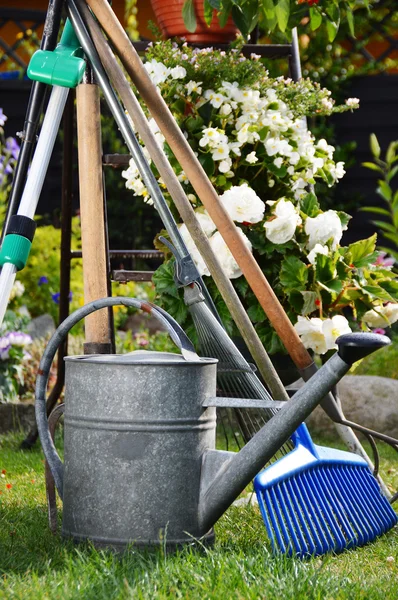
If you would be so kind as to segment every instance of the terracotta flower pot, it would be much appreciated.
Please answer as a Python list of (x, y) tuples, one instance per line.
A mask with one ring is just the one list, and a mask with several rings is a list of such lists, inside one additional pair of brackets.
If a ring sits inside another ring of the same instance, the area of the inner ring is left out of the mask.
[(189, 32), (185, 27), (182, 15), (182, 8), (185, 0), (151, 0), (151, 4), (153, 9), (159, 26), (162, 32), (167, 38), (174, 37), (184, 37), (188, 42), (195, 43), (227, 43), (234, 40), (238, 31), (230, 16), (224, 28), (220, 27), (215, 10), (211, 24), (208, 28), (204, 18), (203, 0), (195, 0), (195, 9), (197, 21), (197, 27), (194, 33)]

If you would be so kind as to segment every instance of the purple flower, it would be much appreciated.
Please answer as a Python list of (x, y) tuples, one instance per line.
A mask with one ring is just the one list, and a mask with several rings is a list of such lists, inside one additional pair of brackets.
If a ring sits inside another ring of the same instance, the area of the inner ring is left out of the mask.
[(385, 331), (383, 328), (376, 328), (371, 332), (378, 334), (385, 335), (386, 332)]
[[(59, 304), (60, 300), (60, 292), (58, 292), (51, 295), (52, 299), (56, 304)], [(69, 300), (69, 302), (71, 302), (73, 295), (72, 291), (70, 291), (68, 296)]]
[(41, 286), (47, 284), (48, 284), (48, 278), (46, 276), (42, 276), (39, 278), (38, 285)]
[(0, 126), (4, 126), (6, 119), (7, 121), (7, 117), (4, 113), (2, 108), (0, 108)]
[(10, 152), (11, 156), (16, 160), (18, 159), (19, 152), (20, 150), (20, 146), (15, 138), (9, 136), (6, 140), (6, 145), (5, 147), (8, 152)]
[(374, 264), (378, 266), (382, 266), (386, 268), (391, 267), (395, 264), (395, 262), (394, 258), (390, 257), (391, 258), (385, 258), (386, 256), (386, 252), (379, 252), (379, 254)]
[(9, 350), (11, 349), (11, 345), (8, 340), (7, 336), (0, 338), (0, 360), (7, 360), (9, 357)]
[(11, 346), (23, 347), (27, 345), (32, 343), (32, 339), (31, 336), (22, 332), (14, 331), (16, 332), (10, 332), (5, 336)]

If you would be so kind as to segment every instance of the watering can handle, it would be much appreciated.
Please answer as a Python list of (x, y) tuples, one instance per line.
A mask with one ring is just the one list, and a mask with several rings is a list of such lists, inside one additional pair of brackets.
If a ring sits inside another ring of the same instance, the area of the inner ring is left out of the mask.
[(35, 405), (37, 426), (43, 450), (53, 476), (59, 494), (62, 500), (63, 494), (63, 464), (56, 450), (50, 434), (46, 409), (46, 393), (50, 369), (57, 350), (68, 334), (71, 328), (88, 315), (98, 310), (112, 306), (121, 305), (140, 309), (155, 316), (166, 328), (171, 338), (180, 350), (185, 360), (190, 361), (196, 361), (200, 360), (191, 342), (177, 322), (161, 308), (147, 302), (133, 298), (114, 297), (96, 300), (77, 310), (61, 323), (52, 336), (47, 345), (40, 363), (36, 384), (36, 401)]

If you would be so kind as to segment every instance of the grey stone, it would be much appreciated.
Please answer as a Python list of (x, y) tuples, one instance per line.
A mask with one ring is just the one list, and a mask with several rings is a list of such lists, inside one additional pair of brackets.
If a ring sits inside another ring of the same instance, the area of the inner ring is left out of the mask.
[(38, 339), (47, 337), (48, 335), (52, 335), (55, 330), (55, 323), (53, 317), (49, 314), (45, 314), (35, 318), (29, 323), (28, 328), (28, 332), (32, 339)]
[(35, 423), (35, 410), (33, 404), (21, 403), (7, 403), (3, 404), (0, 404), (0, 434), (7, 433), (7, 432), (24, 430), (25, 431), (29, 431)]
[[(337, 387), (343, 410), (347, 419), (385, 434), (398, 438), (398, 380), (375, 376), (362, 376), (348, 375), (343, 378)], [(307, 421), (311, 431), (324, 434), (331, 434), (335, 432), (333, 424), (321, 408), (317, 407)], [(297, 382), (290, 387), (298, 387)]]

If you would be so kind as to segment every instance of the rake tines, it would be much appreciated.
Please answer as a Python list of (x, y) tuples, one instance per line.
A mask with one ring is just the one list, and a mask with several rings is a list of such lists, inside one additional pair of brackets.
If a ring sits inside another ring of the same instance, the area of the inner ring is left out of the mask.
[(261, 511), (274, 552), (278, 551), (303, 558), (323, 554), (331, 551), (339, 552), (351, 547), (364, 545), (390, 529), (397, 523), (397, 516), (386, 499), (382, 494), (376, 481), (366, 465), (355, 465), (339, 464), (335, 461), (318, 460), (318, 463), (284, 478), (280, 476), (274, 479), (267, 471), (271, 471), (272, 467), (257, 476), (255, 480), (255, 487)]

